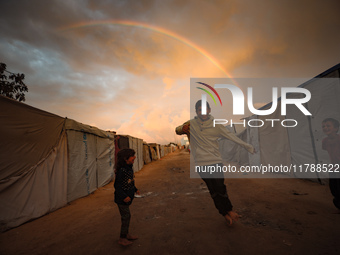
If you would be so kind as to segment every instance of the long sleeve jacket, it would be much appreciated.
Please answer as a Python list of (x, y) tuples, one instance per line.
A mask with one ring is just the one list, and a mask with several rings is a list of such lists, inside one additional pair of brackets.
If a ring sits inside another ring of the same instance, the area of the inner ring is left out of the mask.
[[(128, 205), (131, 204), (133, 199), (134, 199), (134, 195), (137, 190), (135, 186), (134, 175), (133, 169), (131, 165), (126, 164), (125, 166), (117, 170), (114, 184), (115, 192), (115, 202), (118, 204)], [(129, 196), (131, 198), (130, 202), (126, 203), (122, 200)]]
[(183, 126), (190, 123), (190, 131), (188, 135), (193, 156), (196, 165), (207, 165), (219, 163), (222, 163), (222, 158), (220, 154), (218, 140), (220, 138), (225, 138), (230, 140), (236, 143), (244, 148), (251, 153), (254, 153), (254, 149), (252, 145), (246, 143), (228, 130), (227, 128), (220, 124), (216, 124), (214, 128), (213, 123), (213, 119), (212, 115), (208, 120), (204, 121), (200, 120), (197, 116), (191, 120), (186, 122), (182, 125), (176, 128), (176, 133), (180, 135), (185, 133), (182, 130)]

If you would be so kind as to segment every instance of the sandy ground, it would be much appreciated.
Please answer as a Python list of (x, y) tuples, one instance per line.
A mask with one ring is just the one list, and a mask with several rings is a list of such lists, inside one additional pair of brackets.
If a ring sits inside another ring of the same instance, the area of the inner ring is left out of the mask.
[(335, 212), (328, 186), (297, 179), (230, 179), (226, 180), (229, 195), (236, 211), (244, 216), (230, 228), (218, 213), (202, 180), (189, 178), (189, 154), (185, 151), (178, 151), (168, 155), (159, 161), (148, 164), (140, 172), (136, 173), (136, 185), (145, 197), (135, 199), (131, 207), (132, 216), (130, 232), (141, 237), (128, 247), (122, 247), (117, 244), (120, 228), (120, 218), (118, 209), (113, 200), (113, 183), (108, 184), (87, 197), (74, 201), (69, 205), (45, 216), (1, 234), (0, 238), (0, 254), (154, 254), (298, 254), (340, 254), (340, 215)]

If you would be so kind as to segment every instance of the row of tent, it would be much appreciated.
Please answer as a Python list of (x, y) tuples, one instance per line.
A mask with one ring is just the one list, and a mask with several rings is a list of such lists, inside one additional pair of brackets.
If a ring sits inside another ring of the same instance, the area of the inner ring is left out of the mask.
[(0, 96), (0, 139), (1, 143), (0, 150), (0, 232), (17, 226), (28, 221), (39, 217), (64, 206), (76, 199), (89, 195), (97, 189), (111, 182), (114, 178), (114, 169), (116, 154), (120, 149), (131, 148), (136, 151), (136, 159), (133, 167), (135, 172), (139, 171), (146, 164), (159, 159), (176, 149), (175, 145), (148, 144), (141, 139), (126, 135), (118, 135), (114, 132), (101, 130), (95, 127), (83, 124), (71, 119), (61, 117), (2, 96)]
[[(225, 161), (232, 161), (237, 162), (242, 165), (259, 166), (292, 166), (293, 170), (283, 174), (283, 178), (292, 177), (307, 179), (319, 182), (323, 184), (328, 182), (328, 172), (321, 169), (311, 169), (311, 167), (326, 165), (330, 163), (329, 155), (326, 151), (322, 149), (322, 141), (325, 136), (322, 130), (322, 121), (327, 118), (333, 118), (340, 121), (340, 63), (302, 84), (299, 87), (309, 90), (311, 94), (311, 99), (304, 105), (312, 115), (308, 116), (304, 115), (295, 105), (287, 105), (287, 112), (286, 116), (281, 116), (281, 110), (280, 103), (277, 104), (277, 108), (272, 114), (265, 116), (254, 115), (246, 118), (246, 122), (252, 119), (262, 119), (265, 124), (260, 127), (253, 127), (247, 126), (245, 130), (237, 135), (243, 140), (253, 145), (258, 153), (252, 155), (248, 153), (242, 148), (234, 144), (227, 140), (222, 140), (220, 148)], [(298, 126), (294, 127), (285, 127), (276, 124), (273, 128), (271, 122), (266, 122), (265, 119), (278, 119), (281, 121), (285, 119), (293, 119), (298, 122)], [(295, 93), (290, 93), (286, 98), (296, 98), (300, 96)], [(273, 103), (269, 103), (260, 109), (269, 109)], [(262, 179), (271, 175), (259, 175)]]
[[(115, 156), (119, 149), (132, 148), (138, 153), (134, 165), (134, 171), (139, 171), (145, 164), (158, 159), (175, 150), (175, 145), (163, 146), (156, 144), (147, 144), (141, 139), (126, 135), (118, 135), (114, 132), (104, 131), (76, 121), (58, 116), (13, 100), (0, 96), (0, 142), (0, 231), (4, 231), (64, 206), (69, 202), (89, 194), (113, 180), (114, 174)], [(340, 63), (299, 86), (311, 91), (311, 99), (305, 105), (313, 116), (306, 116), (294, 107), (287, 107), (287, 116), (280, 116), (280, 106), (269, 116), (251, 116), (246, 119), (297, 119), (299, 124), (298, 128), (288, 128), (278, 125), (273, 128), (266, 121), (263, 127), (249, 127), (237, 136), (254, 146), (257, 152), (253, 155), (248, 154), (245, 150), (227, 140), (222, 140), (220, 148), (225, 161), (235, 161), (242, 165), (258, 166), (263, 165), (286, 165), (305, 166), (305, 164), (318, 164), (329, 163), (328, 153), (323, 150), (321, 144), (324, 136), (321, 126), (323, 118), (331, 117), (340, 120)], [(302, 172), (290, 172), (288, 177), (296, 177), (324, 182), (329, 174), (322, 172), (314, 171), (307, 175)], [(271, 104), (267, 104), (263, 109), (269, 108)], [(291, 94), (291, 99), (297, 95)]]

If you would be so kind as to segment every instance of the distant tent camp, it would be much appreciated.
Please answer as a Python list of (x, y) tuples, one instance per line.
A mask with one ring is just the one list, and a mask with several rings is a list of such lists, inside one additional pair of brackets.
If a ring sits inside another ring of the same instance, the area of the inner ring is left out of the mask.
[(150, 149), (151, 155), (151, 159), (154, 161), (159, 160), (161, 156), (160, 155), (160, 145), (155, 143), (150, 143), (148, 144)]
[[(112, 181), (114, 177), (115, 158), (116, 154), (120, 149), (129, 148), (135, 149), (137, 157), (133, 166), (135, 172), (141, 170), (144, 164), (143, 140), (129, 135), (116, 135), (116, 132), (106, 131), (38, 109), (14, 100), (0, 96), (0, 139), (1, 143), (0, 150), (0, 232), (20, 225), (28, 221), (39, 217), (65, 206), (69, 202), (88, 195)], [(157, 144), (158, 152), (159, 157), (159, 148)]]
[(145, 142), (143, 142), (143, 156), (144, 164), (147, 164), (151, 162), (152, 161), (151, 157), (150, 146)]
[(17, 226), (27, 221), (41, 216), (64, 206), (69, 202), (89, 194), (98, 188), (103, 186), (111, 181), (113, 177), (114, 161), (114, 133), (103, 131), (97, 128), (82, 124), (78, 122), (52, 114), (5, 97), (0, 96), (0, 118), (1, 122), (0, 129), (0, 231)]
[[(305, 105), (308, 110), (312, 113), (312, 116), (306, 116), (298, 109), (293, 105), (287, 105), (287, 112), (286, 119), (293, 119), (298, 121), (298, 128), (288, 128), (277, 125), (271, 128), (271, 122), (264, 121), (264, 119), (278, 119), (283, 120), (284, 118), (280, 113), (280, 103), (275, 112), (270, 115), (262, 116), (254, 115), (246, 119), (262, 119), (265, 124), (261, 127), (257, 128), (248, 126), (246, 130), (246, 136), (243, 134), (243, 139), (249, 143), (253, 144), (258, 152), (253, 155), (248, 154), (249, 158), (241, 159), (236, 155), (241, 153), (245, 149), (239, 147), (234, 153), (231, 161), (236, 161), (242, 164), (247, 164), (255, 166), (264, 165), (288, 165), (303, 166), (302, 173), (306, 170), (304, 164), (316, 164), (329, 163), (329, 157), (326, 151), (322, 150), (322, 140), (325, 136), (322, 131), (322, 121), (326, 118), (331, 117), (340, 121), (340, 63), (299, 86), (308, 89), (311, 93), (311, 99)], [(314, 180), (321, 182), (327, 182), (328, 173), (315, 171), (307, 176), (298, 172), (290, 172), (290, 177), (295, 177)], [(293, 98), (298, 95), (289, 93), (288, 97)], [(270, 103), (260, 109), (265, 109), (270, 108)], [(332, 79), (318, 79), (320, 78), (334, 78)]]
[(159, 157), (163, 157), (177, 149), (177, 146), (173, 144), (165, 145), (159, 145), (155, 143), (150, 143), (148, 144), (144, 142), (143, 147), (143, 152), (144, 164), (147, 164), (153, 161), (155, 161), (159, 159)]

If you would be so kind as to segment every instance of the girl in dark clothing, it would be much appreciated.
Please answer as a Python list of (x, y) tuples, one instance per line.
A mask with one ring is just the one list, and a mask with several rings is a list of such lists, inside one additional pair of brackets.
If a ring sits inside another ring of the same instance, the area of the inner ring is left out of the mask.
[(131, 149), (121, 149), (117, 154), (117, 164), (115, 172), (116, 175), (114, 184), (115, 190), (115, 203), (117, 203), (121, 217), (121, 227), (120, 238), (118, 243), (125, 246), (133, 243), (129, 240), (135, 240), (139, 237), (128, 234), (130, 221), (131, 216), (129, 207), (133, 200), (135, 193), (140, 194), (138, 190), (135, 186), (134, 179), (133, 165), (135, 158), (135, 151)]

